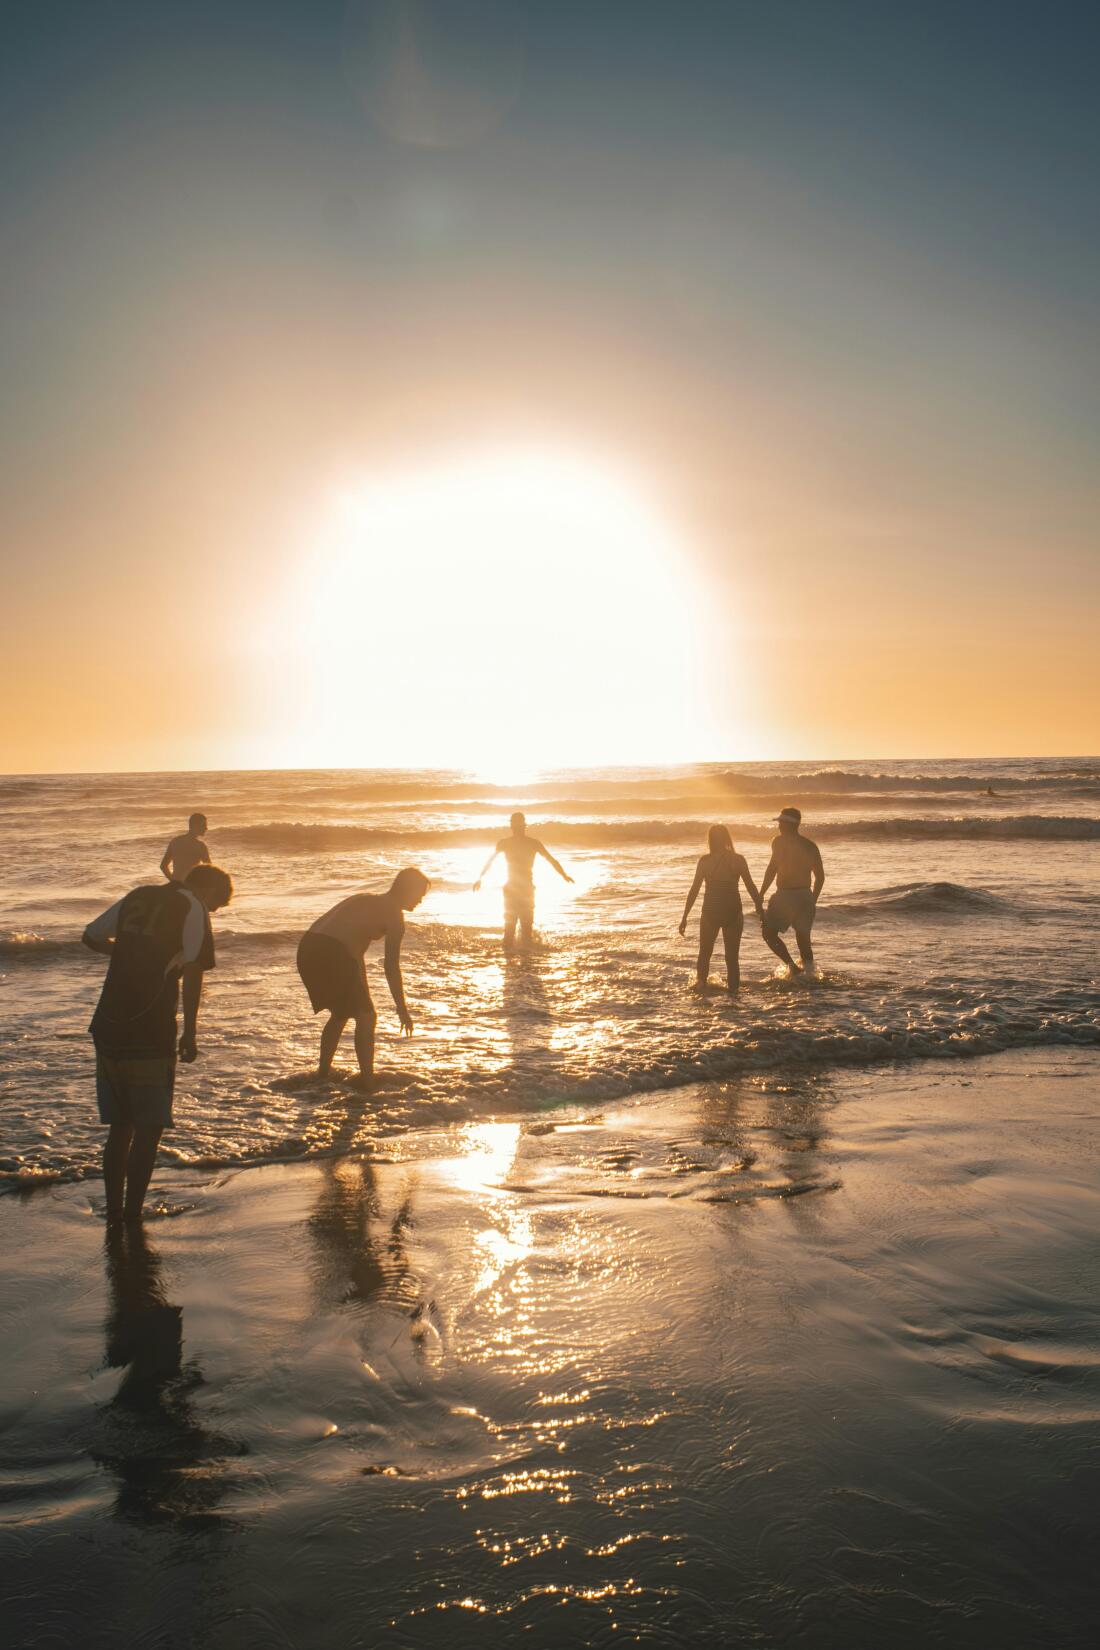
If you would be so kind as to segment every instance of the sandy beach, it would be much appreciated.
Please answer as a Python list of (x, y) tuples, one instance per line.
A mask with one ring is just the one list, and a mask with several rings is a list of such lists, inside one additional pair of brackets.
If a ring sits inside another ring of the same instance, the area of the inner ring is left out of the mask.
[(702, 1085), (596, 1111), (394, 1135), (355, 1158), (215, 1173), (158, 1171), (145, 1235), (105, 1242), (96, 1181), (3, 1198), (3, 1504), (7, 1643), (18, 1645), (278, 1646), (650, 1644), (1051, 1646), (1085, 1644), (1100, 1428), (1100, 1201), (1095, 1052), (1044, 1050), (783, 1081), (773, 1075)]

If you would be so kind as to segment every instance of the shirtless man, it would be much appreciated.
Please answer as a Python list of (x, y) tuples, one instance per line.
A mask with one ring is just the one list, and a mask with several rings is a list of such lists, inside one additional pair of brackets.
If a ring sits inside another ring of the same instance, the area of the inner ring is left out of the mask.
[(169, 843), (160, 864), (161, 873), (171, 882), (184, 883), (197, 864), (210, 863), (210, 855), (206, 843), (202, 839), (207, 829), (206, 815), (197, 812), (190, 815), (187, 832), (174, 837)]
[(364, 955), (372, 940), (384, 940), (384, 971), (405, 1037), (413, 1035), (413, 1023), (405, 1000), (400, 963), (400, 949), (405, 930), (404, 912), (417, 908), (431, 884), (416, 867), (400, 870), (386, 894), (359, 894), (346, 898), (318, 919), (300, 940), (296, 963), (315, 1014), (326, 1008), (331, 1016), (322, 1030), (318, 1077), (328, 1077), (340, 1038), (349, 1018), (355, 1022), (354, 1042), (359, 1068), (359, 1085), (368, 1088), (373, 1084), (376, 1014), (366, 981)]
[(799, 971), (779, 934), (793, 925), (803, 967), (808, 971), (814, 964), (811, 935), (818, 897), (825, 878), (820, 852), (816, 844), (800, 834), (801, 812), (796, 807), (785, 807), (778, 817), (780, 834), (773, 839), (771, 857), (760, 887), (762, 899), (773, 879), (777, 879), (777, 891), (772, 897), (762, 918), (762, 930), (765, 943), (794, 973)]
[(518, 922), (524, 943), (530, 943), (533, 934), (534, 898), (533, 865), (536, 857), (542, 856), (566, 882), (573, 883), (572, 878), (540, 841), (527, 835), (525, 815), (517, 811), (510, 818), (511, 835), (499, 841), (472, 887), (476, 893), (480, 888), (481, 883), (498, 855), (504, 855), (507, 865), (507, 878), (504, 888), (504, 948), (510, 950), (514, 944), (515, 930)]

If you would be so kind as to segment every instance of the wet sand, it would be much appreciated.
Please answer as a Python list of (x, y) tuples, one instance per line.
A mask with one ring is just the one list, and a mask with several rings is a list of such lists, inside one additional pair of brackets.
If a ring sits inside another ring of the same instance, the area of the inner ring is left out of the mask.
[(701, 1085), (594, 1112), (414, 1133), (377, 1142), (375, 1156), (208, 1175), (161, 1173), (153, 1185), (165, 1210), (125, 1240), (105, 1241), (96, 1182), (0, 1200), (4, 1615), (8, 1645), (263, 1646), (498, 1645), (1073, 1646), (1092, 1641), (1091, 1583), (1100, 1441), (1100, 1131), (1096, 1053), (1068, 1049), (784, 1081), (771, 1078)]

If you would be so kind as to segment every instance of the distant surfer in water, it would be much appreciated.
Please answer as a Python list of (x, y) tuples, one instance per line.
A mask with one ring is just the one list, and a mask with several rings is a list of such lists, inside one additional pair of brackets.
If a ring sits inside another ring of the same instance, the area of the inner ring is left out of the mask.
[(803, 966), (807, 970), (812, 969), (814, 960), (811, 937), (817, 902), (825, 877), (820, 851), (815, 843), (800, 834), (801, 812), (797, 807), (785, 807), (778, 816), (779, 834), (773, 839), (771, 857), (761, 885), (762, 898), (774, 878), (778, 887), (762, 916), (762, 930), (765, 943), (795, 973), (799, 970), (780, 934), (793, 926)]
[(386, 894), (358, 894), (346, 898), (318, 919), (300, 940), (296, 964), (316, 1015), (324, 1008), (331, 1015), (321, 1032), (318, 1077), (329, 1076), (341, 1035), (349, 1019), (354, 1021), (354, 1042), (361, 1086), (370, 1087), (374, 1079), (375, 1032), (377, 1016), (366, 980), (364, 954), (372, 941), (384, 940), (384, 970), (404, 1036), (412, 1036), (414, 1027), (405, 999), (400, 962), (400, 949), (405, 930), (404, 913), (419, 906), (431, 884), (420, 870), (410, 867), (400, 870)]
[(201, 863), (190, 872), (186, 882), (137, 887), (85, 927), (82, 943), (111, 960), (90, 1028), (96, 1051), (96, 1090), (100, 1120), (109, 1126), (103, 1159), (108, 1223), (139, 1220), (162, 1132), (172, 1124), (179, 984), (183, 984), (183, 1031), (178, 1043), (178, 1059), (189, 1064), (197, 1058), (196, 1030), (204, 972), (216, 966), (209, 914), (229, 904), (233, 885), (225, 870)]
[(198, 864), (210, 862), (210, 854), (203, 838), (207, 829), (207, 820), (204, 814), (197, 812), (190, 815), (187, 832), (174, 837), (169, 843), (160, 864), (161, 873), (171, 882), (185, 883), (190, 872)]
[(543, 857), (568, 884), (574, 881), (539, 840), (527, 835), (525, 815), (517, 811), (510, 818), (511, 835), (499, 841), (473, 885), (474, 892), (480, 889), (482, 881), (497, 857), (503, 854), (507, 865), (507, 877), (504, 888), (504, 947), (509, 950), (513, 947), (517, 923), (525, 945), (533, 938), (534, 906), (533, 864), (537, 856)]
[(679, 927), (681, 935), (686, 934), (687, 921), (701, 887), (705, 888), (699, 928), (699, 948), (697, 962), (697, 989), (704, 990), (707, 984), (712, 953), (719, 931), (723, 936), (727, 973), (727, 990), (737, 992), (740, 983), (739, 952), (743, 931), (743, 915), (739, 883), (744, 882), (758, 914), (762, 915), (761, 895), (754, 882), (745, 859), (735, 851), (728, 828), (716, 823), (708, 832), (709, 851), (699, 859)]

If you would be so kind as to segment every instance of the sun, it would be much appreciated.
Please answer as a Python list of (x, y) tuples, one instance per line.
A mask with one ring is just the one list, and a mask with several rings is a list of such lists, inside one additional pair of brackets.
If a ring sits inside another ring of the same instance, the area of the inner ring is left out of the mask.
[(408, 470), (346, 479), (309, 537), (280, 627), (283, 655), (295, 682), (280, 760), (312, 765), (431, 766), (468, 769), (495, 782), (516, 785), (548, 767), (693, 759), (709, 742), (695, 671), (701, 626), (690, 548), (676, 535), (637, 479), (571, 454), (529, 449), (497, 450), (446, 456)]

